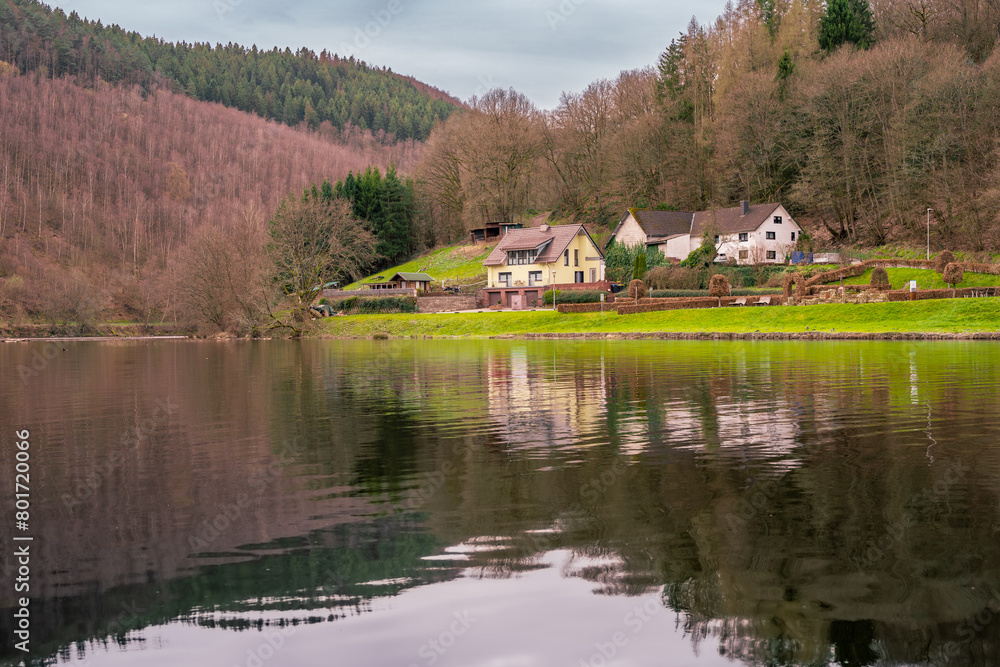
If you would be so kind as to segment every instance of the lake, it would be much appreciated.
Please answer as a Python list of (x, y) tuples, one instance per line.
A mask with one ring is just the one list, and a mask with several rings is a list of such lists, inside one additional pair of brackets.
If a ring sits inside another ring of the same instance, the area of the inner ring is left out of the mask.
[[(988, 342), (795, 342), (386, 340), (223, 342), (217, 341), (103, 341), (0, 344), (0, 527), (3, 573), (0, 606), (2, 664), (19, 664), (15, 549), (30, 545), (30, 664), (106, 666), (365, 666), (844, 665), (997, 665), (1000, 655), (1000, 344)], [(30, 521), (21, 529), (15, 524), (16, 431), (30, 430)]]

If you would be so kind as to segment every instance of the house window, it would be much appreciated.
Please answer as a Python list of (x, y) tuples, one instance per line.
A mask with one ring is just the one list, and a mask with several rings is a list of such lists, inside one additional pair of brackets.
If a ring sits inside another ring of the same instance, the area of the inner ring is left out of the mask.
[(717, 244), (719, 243), (720, 237), (717, 235), (715, 235), (714, 238), (714, 243)]
[(771, 260), (775, 260), (776, 258), (776, 251), (771, 250), (773, 251), (767, 251), (766, 255), (766, 259)]
[(796, 237), (796, 232), (792, 231), (794, 232), (791, 232), (791, 240), (794, 241), (795, 241)]
[(739, 250), (738, 256), (739, 260), (747, 260), (749, 257), (749, 251), (747, 250)]
[(569, 251), (567, 248), (564, 253), (564, 266), (569, 266)]
[(773, 219), (774, 224), (782, 224), (782, 216), (777, 216), (776, 214)]
[(529, 286), (534, 286), (541, 283), (542, 279), (542, 271), (533, 271), (528, 273), (529, 281)]
[(579, 252), (578, 249), (574, 249), (574, 266), (578, 266), (579, 265), (578, 256)]
[(535, 263), (534, 262), (536, 258), (536, 254), (534, 250), (522, 250), (518, 251), (508, 251), (508, 265), (522, 265)]
[(511, 280), (511, 272), (501, 272), (498, 276), (498, 280), (499, 284), (509, 287)]
[(738, 240), (741, 242), (747, 242), (748, 240), (748, 233), (740, 233), (739, 236)]
[(578, 271), (574, 272), (574, 282), (577, 283), (583, 283), (584, 281), (584, 272), (582, 271)]
[(768, 231), (770, 232), (766, 232), (766, 240), (775, 240), (776, 238), (776, 233), (774, 232)]

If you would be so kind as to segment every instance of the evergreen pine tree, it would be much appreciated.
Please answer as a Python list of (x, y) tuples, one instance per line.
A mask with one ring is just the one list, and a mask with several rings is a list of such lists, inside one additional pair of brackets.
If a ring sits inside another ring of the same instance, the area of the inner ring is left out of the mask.
[(858, 48), (867, 49), (874, 43), (874, 22), (868, 0), (829, 0), (826, 14), (820, 19), (819, 46), (828, 53), (845, 43), (850, 43)]

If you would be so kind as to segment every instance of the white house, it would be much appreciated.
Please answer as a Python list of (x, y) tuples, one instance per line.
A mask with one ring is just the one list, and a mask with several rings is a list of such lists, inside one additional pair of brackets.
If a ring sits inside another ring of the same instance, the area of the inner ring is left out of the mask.
[(738, 264), (783, 263), (794, 248), (802, 230), (780, 203), (750, 205), (748, 201), (742, 201), (739, 207), (692, 212), (627, 209), (610, 237), (616, 242), (625, 245), (643, 244), (659, 248), (667, 258), (682, 260), (699, 247), (705, 234), (711, 232), (718, 254), (715, 261), (735, 260)]

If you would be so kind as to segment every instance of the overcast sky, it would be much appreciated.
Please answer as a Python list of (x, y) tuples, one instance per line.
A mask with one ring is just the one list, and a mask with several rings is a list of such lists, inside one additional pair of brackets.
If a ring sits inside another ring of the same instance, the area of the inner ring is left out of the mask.
[(654, 64), (660, 52), (684, 29), (694, 14), (702, 24), (713, 21), (720, 12), (725, 0), (667, 3), (655, 0), (492, 0), (465, 3), (441, 0), (364, 0), (336, 3), (313, 0), (172, 0), (168, 2), (136, 2), (132, 0), (62, 0), (53, 3), (68, 12), (74, 10), (89, 18), (173, 41), (255, 44), (260, 48), (278, 47), (325, 49), (343, 55), (353, 55), (373, 65), (386, 66), (442, 89), (463, 100), (494, 87), (514, 87), (543, 108), (554, 108), (562, 91), (580, 91), (595, 79), (615, 77), (619, 71)]

